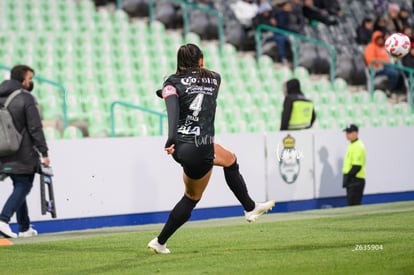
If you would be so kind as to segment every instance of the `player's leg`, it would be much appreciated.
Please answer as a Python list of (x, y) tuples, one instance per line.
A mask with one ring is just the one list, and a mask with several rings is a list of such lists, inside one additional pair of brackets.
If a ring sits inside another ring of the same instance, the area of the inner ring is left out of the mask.
[(166, 242), (172, 234), (190, 218), (192, 211), (200, 199), (208, 183), (212, 173), (214, 154), (214, 148), (212, 144), (209, 145), (197, 146), (187, 143), (181, 143), (177, 142), (174, 154), (174, 159), (182, 165), (184, 170), (183, 179), (185, 186), (185, 191), (184, 195), (171, 211), (167, 221), (158, 237), (152, 240), (147, 246), (158, 253), (171, 253), (166, 247)]
[(255, 206), (255, 202), (251, 198), (248, 193), (247, 187), (243, 178), (239, 170), (239, 166), (237, 162), (237, 159), (234, 153), (228, 150), (219, 144), (215, 143), (214, 146), (215, 154), (214, 165), (223, 167), (226, 182), (229, 187), (239, 201), (242, 205), (245, 211), (252, 211)]
[(170, 252), (166, 245), (167, 240), (173, 235), (175, 231), (183, 225), (191, 216), (192, 211), (195, 207), (198, 202), (201, 198), (211, 176), (212, 170), (209, 170), (202, 178), (198, 179), (194, 179), (190, 178), (183, 172), (183, 177), (185, 185), (185, 194), (181, 199), (175, 206), (172, 211), (171, 211), (167, 221), (158, 237), (152, 240), (147, 246), (157, 253), (168, 254)]
[(244, 179), (240, 173), (239, 168), (235, 154), (222, 146), (222, 145), (215, 143), (214, 146), (215, 152), (215, 156), (214, 165), (218, 166), (222, 166), (224, 171), (226, 182), (229, 187), (233, 193), (242, 205), (245, 211), (245, 217), (248, 222), (254, 222), (259, 217), (263, 214), (272, 209), (275, 204), (273, 200), (261, 203), (256, 203), (250, 196), (246, 185)]

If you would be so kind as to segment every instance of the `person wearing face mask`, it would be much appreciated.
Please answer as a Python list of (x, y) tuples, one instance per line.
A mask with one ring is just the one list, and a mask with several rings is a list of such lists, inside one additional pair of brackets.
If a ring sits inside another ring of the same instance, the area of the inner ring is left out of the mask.
[[(32, 187), (35, 174), (40, 169), (41, 161), (45, 166), (49, 166), (50, 162), (48, 155), (48, 148), (44, 134), (38, 106), (35, 98), (31, 93), (34, 87), (33, 80), (35, 71), (27, 65), (17, 65), (12, 68), (10, 78), (11, 79), (3, 81), (0, 85), (0, 105), (4, 105), (7, 99), (14, 91), (21, 90), (13, 99), (7, 107), (13, 119), (14, 124), (16, 128), (22, 135), (22, 139), (19, 150), (12, 155), (0, 157), (0, 173), (10, 177), (13, 183), (13, 190), (3, 207), (0, 214), (0, 233), (8, 238), (25, 237), (29, 237), (37, 235), (37, 231), (31, 227), (27, 203), (26, 198)], [(9, 225), (10, 220), (15, 213), (19, 230), (18, 234), (14, 233), (11, 229)]]

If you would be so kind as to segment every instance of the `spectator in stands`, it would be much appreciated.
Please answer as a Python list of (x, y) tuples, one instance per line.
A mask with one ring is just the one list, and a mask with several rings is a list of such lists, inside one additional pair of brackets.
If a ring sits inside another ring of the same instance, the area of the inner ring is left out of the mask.
[(401, 32), (403, 27), (402, 22), (399, 18), (399, 15), (400, 9), (398, 5), (391, 2), (388, 6), (388, 12), (386, 16), (384, 17), (385, 21), (385, 25), (388, 30), (390, 33)]
[[(411, 48), (409, 53), (405, 56), (402, 59), (402, 65), (410, 68), (414, 69), (414, 41), (412, 40), (411, 44)], [(409, 75), (406, 71), (405, 73), (408, 78), (409, 76)]]
[(405, 26), (413, 27), (412, 19), (411, 19), (409, 10), (405, 7), (402, 7), (400, 10), (398, 17), (402, 25)]
[(411, 27), (407, 25), (406, 24), (403, 28), (402, 33), (403, 33), (409, 37), (411, 42), (413, 42), (414, 40), (413, 32)]
[[(254, 20), (256, 25), (257, 26), (261, 24), (268, 25), (274, 27), (279, 27), (274, 13), (271, 6), (268, 1), (263, 1), (259, 6), (258, 13)], [(275, 32), (271, 37), (266, 39), (266, 42), (273, 41), (277, 43), (278, 52), (280, 59), (282, 63), (286, 64), (288, 63), (286, 47), (290, 47), (290, 42), (288, 36), (281, 34)]]
[(325, 13), (314, 5), (313, 0), (304, 0), (303, 3), (303, 13), (304, 17), (308, 19), (311, 24), (313, 20), (314, 21), (317, 21), (323, 23), (327, 25), (334, 25), (338, 24), (337, 20), (334, 18), (330, 18), (329, 14)]
[(290, 1), (292, 8), (292, 12), (297, 18), (297, 22), (300, 22), (303, 27), (304, 23), (303, 6), (302, 0), (290, 0)]
[(364, 18), (360, 26), (357, 27), (356, 32), (356, 42), (361, 45), (367, 45), (371, 40), (373, 32), (374, 22), (372, 18), (368, 17), (367, 17), (365, 18)]
[[(374, 31), (371, 42), (366, 46), (364, 54), (365, 62), (368, 68), (373, 60), (381, 60), (388, 63), (393, 63), (389, 56), (384, 46), (385, 42), (385, 36), (382, 32), (378, 31)], [(397, 93), (403, 82), (402, 75), (399, 70), (398, 70), (393, 67), (385, 65), (377, 61), (374, 65), (376, 76), (383, 75), (387, 76), (388, 80), (388, 91), (386, 91), (387, 95), (390, 95), (390, 93)]]
[(301, 90), (300, 83), (299, 79), (293, 78), (284, 83), (283, 88), (283, 92), (285, 96), (283, 106), (282, 117), (281, 121), (280, 130), (299, 130), (304, 129), (311, 128), (316, 118), (314, 107), (312, 101), (306, 98)]
[(380, 31), (384, 34), (390, 34), (390, 30), (387, 28), (386, 24), (386, 20), (384, 16), (378, 16), (375, 21), (374, 24), (374, 32), (376, 31)]
[(258, 6), (256, 2), (252, 0), (240, 0), (230, 5), (232, 6), (231, 7), (235, 15), (235, 16), (238, 20), (244, 27), (248, 28), (252, 26), (252, 20), (256, 15), (258, 11)]
[(326, 14), (327, 14), (339, 17), (341, 18), (344, 17), (344, 13), (342, 12), (340, 4), (338, 1), (339, 0), (312, 0), (314, 1), (314, 5), (320, 9)]
[(287, 0), (277, 0), (279, 1), (275, 1), (277, 6), (278, 10), (276, 14), (276, 18), (278, 27), (285, 30), (297, 33), (302, 33), (304, 32), (303, 27), (303, 20), (302, 20), (297, 16), (293, 13), (293, 8), (291, 3)]
[(227, 4), (231, 11), (226, 11), (225, 20), (225, 24), (224, 33), (227, 42), (235, 46), (238, 50), (243, 51), (254, 50), (256, 41), (255, 40), (255, 27), (253, 23), (253, 20), (257, 14), (258, 9), (258, 5), (256, 0), (239, 0), (235, 2)]

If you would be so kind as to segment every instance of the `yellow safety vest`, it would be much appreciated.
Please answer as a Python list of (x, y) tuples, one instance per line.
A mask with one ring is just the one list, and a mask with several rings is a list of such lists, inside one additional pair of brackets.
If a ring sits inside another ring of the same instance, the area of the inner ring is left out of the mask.
[(361, 167), (360, 171), (356, 174), (356, 177), (361, 179), (365, 178), (365, 174), (366, 152), (364, 144), (359, 139), (350, 143), (348, 146), (345, 157), (342, 170), (343, 174), (348, 174), (351, 169), (353, 165), (357, 165)]
[(305, 101), (299, 100), (301, 101), (294, 101), (292, 105), (292, 109), (290, 119), (288, 125), (288, 129), (291, 130), (305, 129), (311, 126), (311, 123), (313, 111), (313, 103), (310, 101)]

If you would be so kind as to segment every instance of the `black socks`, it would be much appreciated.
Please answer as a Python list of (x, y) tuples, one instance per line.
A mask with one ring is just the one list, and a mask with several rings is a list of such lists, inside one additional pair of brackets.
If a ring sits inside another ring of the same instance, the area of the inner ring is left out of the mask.
[(161, 232), (158, 237), (158, 242), (161, 244), (165, 244), (169, 237), (181, 226), (191, 217), (191, 213), (194, 208), (198, 202), (198, 201), (193, 200), (184, 195), (180, 201), (178, 202), (170, 213), (169, 217)]
[(239, 171), (239, 166), (236, 159), (235, 161), (231, 166), (223, 168), (226, 181), (227, 184), (242, 205), (245, 211), (252, 211), (255, 207), (255, 203), (250, 197), (244, 180), (242, 176)]

